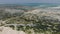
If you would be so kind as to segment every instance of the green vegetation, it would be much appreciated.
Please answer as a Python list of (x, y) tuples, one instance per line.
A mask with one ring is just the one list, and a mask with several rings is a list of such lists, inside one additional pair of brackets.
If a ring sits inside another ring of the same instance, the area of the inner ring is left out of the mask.
[(18, 30), (22, 30), (26, 32), (31, 33), (30, 29), (31, 30), (32, 29), (36, 34), (40, 33), (49, 34), (59, 34), (60, 30), (60, 21), (58, 19), (50, 18), (52, 19), (44, 18), (49, 16), (41, 16), (41, 17), (35, 14), (27, 13), (25, 13), (23, 14), (22, 15), (17, 17), (9, 18), (10, 20), (7, 21), (6, 24), (34, 24), (32, 25), (36, 24), (36, 26), (30, 26), (29, 25), (27, 26), (28, 25), (24, 26), (20, 25), (22, 26), (17, 26), (17, 30), (20, 31)]
[[(2, 21), (6, 21), (4, 25), (6, 25), (6, 24), (23, 24), (23, 25), (17, 25), (17, 29), (18, 31), (23, 30), (25, 32), (29, 34), (32, 34), (33, 31), (35, 34), (43, 34), (44, 33), (44, 34), (60, 34), (60, 21), (58, 19), (55, 18), (50, 16), (46, 16), (46, 15), (40, 15), (45, 12), (40, 12), (36, 14), (33, 14), (33, 13), (28, 13), (28, 12), (17, 12), (17, 13), (13, 13), (13, 14), (9, 12), (4, 12), (4, 10), (0, 10), (0, 20), (2, 20)], [(13, 25), (9, 26), (10, 27), (13, 28), (13, 29), (16, 28)], [(28, 26), (27, 24), (29, 24)], [(31, 25), (32, 23), (33, 25)], [(24, 27), (23, 25), (25, 25)], [(8, 27), (7, 25), (6, 27)], [(35, 25), (35, 26), (34, 26)]]

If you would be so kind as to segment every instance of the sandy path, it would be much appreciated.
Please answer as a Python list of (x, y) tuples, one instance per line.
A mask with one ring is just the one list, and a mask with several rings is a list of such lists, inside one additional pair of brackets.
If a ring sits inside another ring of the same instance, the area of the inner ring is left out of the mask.
[[(25, 34), (25, 32), (21, 31), (12, 30), (11, 28), (8, 27), (0, 27), (0, 29), (2, 29), (2, 30), (0, 30), (0, 34)], [(2, 29), (3, 28), (3, 29)]]

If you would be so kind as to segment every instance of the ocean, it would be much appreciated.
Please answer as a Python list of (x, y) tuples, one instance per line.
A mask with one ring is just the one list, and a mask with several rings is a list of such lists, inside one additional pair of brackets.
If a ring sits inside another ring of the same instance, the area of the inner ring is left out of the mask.
[[(22, 5), (27, 6), (38, 7), (56, 7), (60, 6), (60, 4), (50, 3), (26, 3), (24, 4), (19, 4)], [(18, 5), (18, 4), (17, 3), (17, 5)]]
[(18, 3), (16, 4), (0, 4), (0, 8), (2, 6), (10, 6), (8, 7), (13, 6), (13, 7), (16, 6), (24, 6), (24, 8), (19, 8), (22, 9), (40, 9), (38, 8), (42, 9), (40, 8), (45, 9), (55, 9), (60, 10), (60, 4), (52, 3), (26, 3), (20, 4), (22, 3)]
[(0, 4), (0, 6), (4, 5), (5, 6), (20, 6), (18, 5), (22, 6), (26, 6), (37, 7), (56, 7), (60, 6), (60, 4), (52, 3), (22, 3), (24, 4), (18, 3), (19, 4), (15, 3), (17, 4)]

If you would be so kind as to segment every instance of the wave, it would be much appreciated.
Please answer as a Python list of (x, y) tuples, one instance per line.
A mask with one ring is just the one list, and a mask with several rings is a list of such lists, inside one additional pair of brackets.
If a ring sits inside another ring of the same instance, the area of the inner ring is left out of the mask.
[(56, 6), (58, 7), (47, 7), (49, 8), (60, 9), (60, 6)]
[(43, 8), (46, 9), (44, 8), (51, 9), (60, 9), (60, 5), (40, 5), (38, 6), (33, 7), (36, 8)]

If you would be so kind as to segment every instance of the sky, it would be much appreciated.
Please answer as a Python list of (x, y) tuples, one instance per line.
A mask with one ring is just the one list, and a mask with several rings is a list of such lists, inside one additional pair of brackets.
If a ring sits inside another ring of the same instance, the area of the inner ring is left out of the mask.
[(0, 3), (3, 3), (1, 4), (6, 3), (60, 3), (60, 0), (0, 0)]

